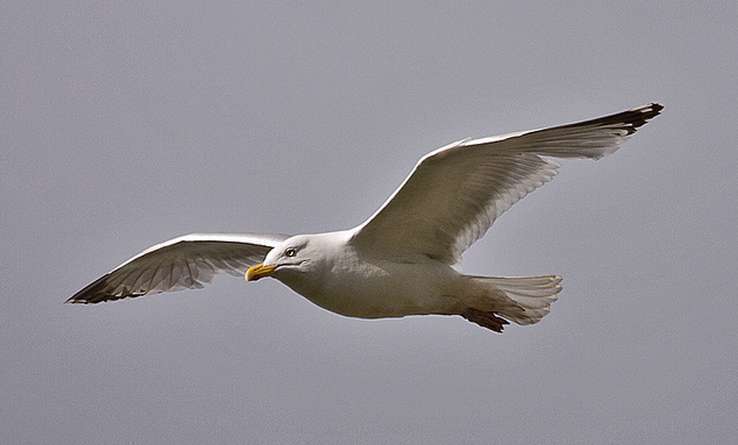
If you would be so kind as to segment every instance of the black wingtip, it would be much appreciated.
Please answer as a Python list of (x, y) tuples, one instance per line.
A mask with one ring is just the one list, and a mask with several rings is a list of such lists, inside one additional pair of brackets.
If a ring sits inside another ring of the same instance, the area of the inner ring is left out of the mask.
[[(80, 296), (82, 292), (83, 291), (78, 291), (78, 292), (71, 296), (63, 302), (65, 303), (63, 304), (79, 304), (84, 302), (84, 299), (81, 299)], [(89, 286), (88, 285), (85, 289), (85, 290), (89, 288)]]
[(634, 134), (638, 128), (644, 125), (649, 121), (660, 114), (664, 107), (664, 106), (656, 102), (651, 103), (622, 113), (625, 123), (629, 125), (628, 134)]
[(71, 297), (70, 297), (66, 300), (65, 300), (63, 304), (89, 304), (94, 303), (83, 298), (81, 298), (76, 295), (75, 295)]
[(112, 299), (103, 292), (106, 281), (109, 278), (110, 274), (106, 274), (86, 286), (67, 299), (63, 304), (93, 304)]
[(620, 113), (613, 115), (615, 116), (620, 115), (626, 117), (626, 122), (637, 126), (641, 125), (647, 121), (660, 114), (664, 107), (660, 104), (656, 102), (651, 102), (651, 103)]
[(78, 292), (64, 301), (64, 304), (86, 304), (90, 303), (89, 301), (84, 298), (81, 294), (81, 292)]
[(634, 110), (635, 111), (640, 111), (644, 116), (645, 120), (648, 120), (654, 117), (659, 115), (664, 108), (662, 104), (656, 102), (652, 102), (651, 104), (645, 105)]
[(616, 126), (626, 131), (627, 135), (635, 133), (638, 128), (644, 125), (649, 121), (660, 114), (664, 106), (656, 102), (652, 102), (629, 110), (585, 121), (564, 125), (559, 128), (578, 127), (587, 125), (604, 126)]

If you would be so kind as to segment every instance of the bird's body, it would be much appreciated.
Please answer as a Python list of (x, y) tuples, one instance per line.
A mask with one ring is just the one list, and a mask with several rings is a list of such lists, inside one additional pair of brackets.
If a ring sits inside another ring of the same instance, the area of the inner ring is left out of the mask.
[(412, 258), (392, 258), (376, 257), (362, 251), (351, 243), (352, 230), (304, 236), (312, 242), (319, 243), (326, 253), (319, 271), (308, 278), (299, 273), (281, 273), (277, 271), (273, 276), (314, 303), (330, 311), (350, 317), (369, 318), (401, 317), (406, 315), (453, 314), (458, 302), (454, 296), (454, 287), (462, 277), (450, 266), (423, 256)]
[(489, 277), (465, 275), (453, 268), (464, 251), (485, 233), (498, 217), (517, 201), (556, 176), (558, 165), (549, 158), (599, 158), (615, 151), (623, 141), (663, 109), (657, 103), (583, 122), (474, 140), (466, 139), (447, 145), (424, 156), (401, 186), (374, 215), (354, 229), (310, 235), (190, 235), (174, 239), (148, 249), (87, 286), (67, 301), (74, 303), (94, 303), (180, 289), (201, 287), (217, 272), (246, 275), (248, 282), (269, 276), (279, 280), (314, 303), (330, 311), (350, 317), (381, 318), (431, 314), (456, 315), (498, 332), (511, 321), (523, 325), (536, 323), (546, 315), (561, 289), (559, 276)]

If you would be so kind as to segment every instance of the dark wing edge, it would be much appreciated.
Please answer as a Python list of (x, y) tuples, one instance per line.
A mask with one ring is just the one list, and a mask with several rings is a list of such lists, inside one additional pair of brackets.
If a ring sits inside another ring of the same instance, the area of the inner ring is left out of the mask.
[(625, 111), (589, 120), (572, 123), (559, 126), (558, 128), (571, 128), (585, 126), (604, 126), (615, 125), (620, 126), (628, 132), (627, 134), (630, 135), (636, 132), (638, 128), (644, 125), (650, 120), (659, 115), (665, 106), (655, 102), (654, 102)]
[[(532, 146), (527, 150), (542, 156), (547, 156), (565, 159), (569, 158), (592, 159), (597, 160), (618, 150), (623, 142), (652, 119), (660, 114), (664, 106), (658, 103), (653, 102), (632, 109), (597, 118), (526, 132), (510, 140), (527, 138)], [(591, 150), (584, 146), (573, 148), (563, 148), (568, 138), (579, 136), (583, 139), (593, 137)], [(613, 131), (621, 133), (620, 137), (611, 140), (604, 144), (598, 139)], [(540, 144), (540, 149), (535, 145)]]

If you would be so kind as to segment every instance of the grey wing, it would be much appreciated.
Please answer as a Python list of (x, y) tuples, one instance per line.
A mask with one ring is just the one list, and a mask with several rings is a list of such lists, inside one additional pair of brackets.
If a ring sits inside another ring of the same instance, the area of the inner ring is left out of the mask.
[(616, 151), (625, 139), (661, 111), (662, 105), (653, 103), (638, 108), (595, 119), (564, 125), (473, 140), (463, 140), (429, 153), (421, 159), (406, 180), (373, 216), (356, 228), (351, 242), (359, 248), (381, 256), (404, 257), (421, 255), (451, 264), (457, 262), (464, 250), (483, 235), (500, 215), (529, 193), (556, 176), (558, 165), (547, 158), (583, 158), (596, 159)]
[(172, 239), (145, 250), (96, 280), (69, 298), (66, 302), (87, 304), (185, 289), (202, 288), (204, 283), (209, 283), (216, 274), (223, 273), (241, 276), (249, 266), (261, 262), (268, 252), (288, 236), (278, 234), (191, 234)]

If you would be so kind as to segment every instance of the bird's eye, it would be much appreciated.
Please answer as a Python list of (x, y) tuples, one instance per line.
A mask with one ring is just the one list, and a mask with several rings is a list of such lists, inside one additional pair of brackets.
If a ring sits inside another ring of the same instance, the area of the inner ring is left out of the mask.
[(295, 256), (297, 252), (296, 249), (292, 248), (290, 248), (285, 251), (285, 255), (288, 257), (293, 257)]

